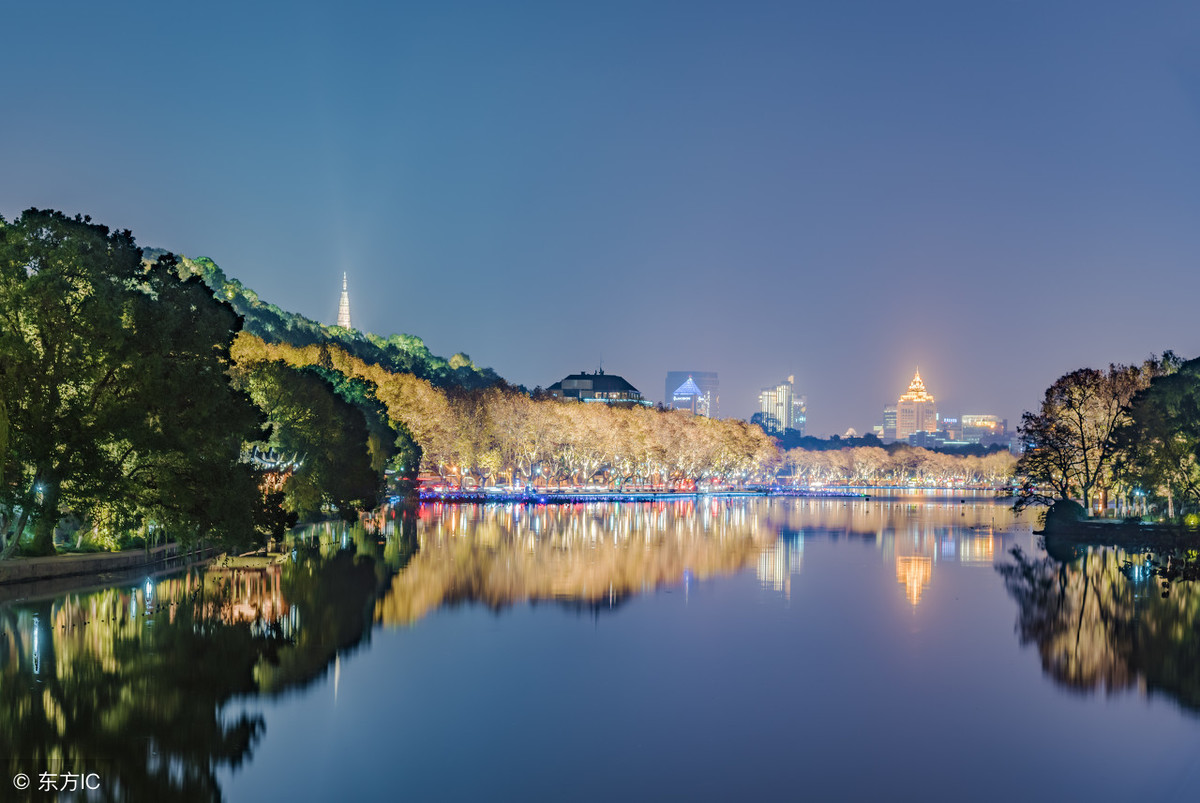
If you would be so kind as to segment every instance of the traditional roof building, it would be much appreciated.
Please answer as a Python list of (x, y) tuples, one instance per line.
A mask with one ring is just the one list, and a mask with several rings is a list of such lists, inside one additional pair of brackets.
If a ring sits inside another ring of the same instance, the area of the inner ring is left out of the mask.
[(553, 398), (564, 400), (575, 400), (589, 402), (600, 402), (612, 405), (650, 405), (638, 390), (623, 378), (617, 375), (606, 374), (601, 369), (594, 374), (582, 373), (571, 375), (547, 388), (547, 393)]
[(926, 389), (917, 369), (907, 391), (900, 397), (896, 406), (896, 439), (905, 441), (909, 435), (918, 432), (935, 432), (939, 430), (937, 409), (934, 397)]

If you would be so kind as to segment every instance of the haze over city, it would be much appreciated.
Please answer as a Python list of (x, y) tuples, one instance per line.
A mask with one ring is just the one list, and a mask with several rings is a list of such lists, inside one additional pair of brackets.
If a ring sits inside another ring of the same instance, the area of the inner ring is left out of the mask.
[(808, 432), (866, 431), (906, 387), (916, 366), (944, 412), (995, 412), (1015, 424), (1056, 377), (1080, 366), (1139, 361), (1168, 347), (1189, 358), (1200, 353), (1193, 316), (1200, 199), (1200, 12), (1194, 4), (844, 4), (826, 5), (674, 3), (356, 5), (273, 8), (74, 5), (72, 26), (60, 27), (63, 7), (28, 4), (5, 10), (10, 36), (0, 60), (9, 81), (0, 144), (0, 213), (10, 220), (30, 206), (85, 213), (111, 227), (132, 229), (140, 244), (210, 258), (267, 300), (326, 323), (335, 319), (343, 270), (348, 273), (356, 326), (369, 332), (419, 334), (438, 355), (460, 352), (529, 389), (602, 364), (658, 401), (666, 371), (692, 368), (721, 374), (721, 416), (750, 417), (760, 389), (790, 374), (808, 398)]

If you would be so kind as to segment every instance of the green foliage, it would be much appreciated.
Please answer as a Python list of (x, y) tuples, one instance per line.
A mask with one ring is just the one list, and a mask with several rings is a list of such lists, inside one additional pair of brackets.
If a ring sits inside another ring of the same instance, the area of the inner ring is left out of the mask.
[[(494, 371), (477, 367), (466, 354), (457, 354), (448, 361), (433, 355), (420, 338), (413, 335), (395, 334), (386, 337), (319, 323), (266, 302), (239, 281), (228, 278), (212, 260), (205, 256), (181, 261), (188, 272), (201, 278), (217, 297), (228, 301), (245, 322), (245, 330), (269, 343), (285, 343), (298, 347), (331, 343), (366, 363), (380, 366), (392, 372), (409, 373), (426, 380), (439, 387), (479, 389), (503, 383)], [(148, 258), (156, 258), (165, 252), (147, 251)]]
[(43, 555), (53, 551), (53, 533), (64, 508), (86, 515), (108, 508), (127, 520), (152, 518), (173, 529), (182, 540), (198, 536), (244, 537), (249, 528), (254, 477), (235, 468), (242, 440), (252, 435), (257, 418), (244, 396), (233, 393), (226, 378), (229, 348), (239, 327), (237, 316), (198, 280), (180, 281), (178, 263), (167, 254), (148, 270), (130, 232), (113, 232), (84, 218), (31, 209), (10, 225), (0, 222), (0, 391), (10, 422), (2, 502), (13, 517), (9, 552), (29, 522), (35, 531), (30, 550)]
[(1118, 446), (1121, 456), (1118, 467), (1122, 478), (1154, 496), (1168, 501), (1172, 513), (1176, 499), (1181, 506), (1200, 506), (1200, 359), (1183, 362), (1174, 373), (1154, 378), (1148, 387), (1134, 397), (1129, 410), (1129, 423), (1118, 434)]
[[(315, 515), (328, 507), (346, 516), (375, 506), (382, 484), (382, 461), (374, 468), (371, 450), (371, 432), (363, 409), (344, 399), (317, 368), (296, 369), (280, 361), (268, 361), (241, 368), (237, 378), (269, 420), (271, 431), (265, 446), (300, 463), (300, 467), (288, 477), (283, 487), (285, 509), (302, 517)], [(343, 385), (348, 393), (361, 392), (362, 388), (347, 380)]]

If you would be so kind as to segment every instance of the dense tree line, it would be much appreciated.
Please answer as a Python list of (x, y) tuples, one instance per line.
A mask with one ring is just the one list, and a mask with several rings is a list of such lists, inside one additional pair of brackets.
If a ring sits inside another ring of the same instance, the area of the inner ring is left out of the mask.
[(257, 490), (251, 467), (238, 461), (244, 439), (257, 427), (258, 415), (247, 398), (231, 389), (226, 374), (238, 317), (197, 279), (179, 280), (172, 258), (147, 266), (129, 231), (116, 231), (59, 213), (29, 210), (11, 224), (0, 220), (0, 403), (7, 428), (0, 495), (5, 554), (11, 553), (28, 525), (35, 554), (53, 552), (53, 534), (65, 509), (98, 523), (122, 527), (148, 520), (186, 535), (203, 532), (221, 538), (252, 531)]
[(948, 454), (899, 444), (899, 448), (861, 447), (838, 450), (824, 450), (788, 449), (782, 456), (785, 479), (795, 484), (835, 483), (865, 486), (917, 484), (943, 487), (955, 484), (996, 487), (1008, 481), (1016, 460), (1007, 450), (999, 450), (977, 456)]
[(1017, 506), (1078, 500), (1086, 511), (1107, 510), (1112, 499), (1123, 512), (1144, 512), (1154, 505), (1169, 517), (1200, 511), (1200, 360), (1183, 361), (1168, 351), (1159, 358), (1152, 358), (1137, 366), (1111, 365), (1107, 370), (1081, 369), (1062, 376), (1049, 387), (1038, 411), (1025, 413), (1020, 432), (1025, 451), (1016, 468), (1021, 484)]
[(369, 387), (317, 365), (304, 371), (281, 365), (233, 365), (229, 351), (242, 326), (242, 317), (186, 264), (168, 253), (146, 261), (129, 231), (112, 231), (85, 218), (32, 209), (11, 223), (0, 218), (0, 549), (8, 557), (27, 536), (26, 550), (36, 555), (54, 552), (54, 535), (65, 520), (100, 545), (115, 546), (119, 535), (137, 532), (145, 539), (191, 541), (202, 537), (229, 545), (245, 544), (279, 531), (300, 516), (332, 511), (348, 515), (375, 505), (389, 464), (412, 454), (411, 438), (392, 429)]
[(394, 424), (411, 434), (422, 452), (421, 471), (438, 475), (456, 486), (498, 484), (572, 485), (601, 484), (610, 486), (691, 484), (696, 482), (816, 484), (1000, 484), (1010, 473), (1014, 459), (1005, 451), (982, 456), (947, 455), (901, 445), (892, 448), (862, 447), (834, 451), (783, 450), (757, 426), (734, 420), (716, 420), (638, 406), (628, 408), (536, 398), (504, 385), (476, 391), (442, 390), (412, 375), (391, 373), (335, 348), (268, 343), (243, 332), (232, 351), (239, 362), (281, 361), (298, 368), (327, 360), (339, 373), (369, 381)]

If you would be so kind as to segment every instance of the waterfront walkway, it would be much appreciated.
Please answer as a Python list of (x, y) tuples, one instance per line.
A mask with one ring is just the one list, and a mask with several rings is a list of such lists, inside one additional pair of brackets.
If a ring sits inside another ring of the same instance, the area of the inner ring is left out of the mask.
[(81, 554), (71, 554), (31, 558), (15, 558), (0, 562), (0, 585), (124, 572), (136, 569), (153, 569), (166, 562), (180, 560), (199, 560), (213, 555), (214, 549), (182, 548), (177, 544), (168, 544), (148, 549), (130, 550), (118, 553), (104, 552)]

